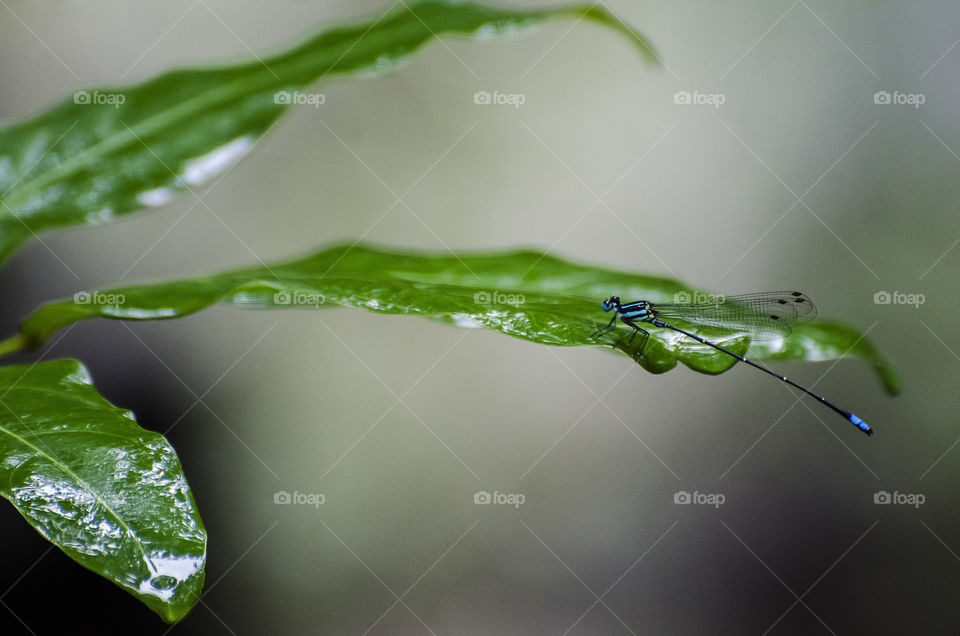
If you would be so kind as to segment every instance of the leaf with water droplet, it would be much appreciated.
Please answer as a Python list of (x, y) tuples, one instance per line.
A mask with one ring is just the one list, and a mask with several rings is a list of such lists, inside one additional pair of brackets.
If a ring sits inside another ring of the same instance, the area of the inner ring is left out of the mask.
[[(623, 326), (597, 340), (590, 337), (611, 318), (601, 310), (601, 300), (615, 294), (630, 300), (672, 301), (677, 294), (690, 292), (690, 287), (672, 279), (624, 272), (571, 262), (535, 251), (512, 251), (449, 254), (399, 252), (358, 244), (335, 246), (297, 260), (225, 272), (201, 278), (119, 288), (80, 301), (70, 300), (43, 305), (22, 323), (20, 334), (0, 343), (0, 352), (39, 345), (57, 330), (79, 320), (97, 317), (133, 320), (169, 318), (193, 313), (218, 302), (244, 307), (302, 308), (345, 306), (379, 313), (416, 315), (462, 327), (481, 327), (541, 344), (565, 346), (607, 346), (635, 357), (640, 338), (628, 339)], [(757, 343), (739, 334), (714, 334), (701, 327), (690, 327), (741, 355), (748, 353), (758, 359), (822, 361), (855, 356), (872, 364), (890, 394), (898, 393), (901, 379), (891, 365), (857, 329), (839, 322), (818, 321), (796, 325), (790, 337)], [(700, 373), (718, 374), (734, 366), (735, 359), (679, 333), (650, 326), (650, 337), (638, 363), (648, 371), (661, 374), (681, 363)], [(108, 303), (92, 302), (99, 298), (124, 302)]]
[(651, 47), (644, 38), (597, 4), (518, 10), (442, 0), (403, 3), (365, 23), (325, 31), (309, 41), (276, 56), (265, 56), (241, 65), (173, 71), (136, 86), (81, 90), (39, 117), (0, 130), (0, 261), (7, 257), (17, 246), (42, 230), (81, 224), (96, 225), (144, 208), (166, 205), (179, 191), (212, 179), (251, 149), (258, 139), (292, 106), (302, 101), (316, 105), (320, 101), (298, 92), (322, 78), (386, 72), (427, 43), (446, 34), (484, 37), (527, 27), (551, 19), (576, 19), (600, 24), (628, 37), (648, 59), (654, 59)]
[(63, 359), (29, 365), (0, 367), (0, 394), (4, 408), (0, 409), (0, 495), (9, 500), (35, 529), (81, 565), (109, 579), (138, 598), (168, 622), (181, 619), (198, 600), (205, 576), (206, 532), (175, 451), (161, 435), (139, 428), (132, 413), (109, 403), (93, 387), (87, 370), (76, 360)]

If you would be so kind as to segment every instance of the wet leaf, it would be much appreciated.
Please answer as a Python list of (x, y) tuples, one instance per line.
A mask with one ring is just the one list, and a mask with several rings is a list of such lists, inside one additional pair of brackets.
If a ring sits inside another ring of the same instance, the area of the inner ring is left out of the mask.
[(0, 260), (6, 258), (18, 245), (43, 230), (80, 224), (97, 225), (145, 207), (165, 205), (182, 189), (201, 184), (226, 169), (252, 146), (291, 105), (320, 99), (316, 93), (299, 93), (319, 79), (348, 74), (386, 72), (426, 43), (444, 34), (489, 36), (522, 28), (553, 18), (581, 19), (601, 24), (627, 36), (649, 58), (653, 50), (641, 36), (595, 4), (533, 10), (510, 10), (477, 4), (432, 0), (404, 3), (387, 14), (355, 26), (332, 29), (285, 53), (237, 66), (174, 71), (136, 86), (81, 90), (51, 110), (31, 120), (0, 130)]
[(110, 404), (93, 387), (87, 371), (77, 360), (66, 359), (0, 368), (0, 495), (9, 500), (36, 530), (81, 565), (105, 577), (137, 597), (168, 622), (181, 619), (198, 600), (204, 581), (207, 536), (179, 461), (172, 447), (161, 435), (139, 428), (131, 412)]
[[(22, 323), (20, 334), (0, 344), (0, 352), (40, 345), (58, 329), (80, 320), (96, 317), (136, 320), (170, 318), (187, 315), (219, 302), (245, 307), (319, 308), (341, 305), (378, 313), (421, 316), (461, 327), (481, 327), (541, 344), (564, 346), (609, 346), (634, 357), (640, 340), (629, 341), (626, 326), (595, 341), (591, 335), (609, 321), (610, 315), (601, 311), (600, 302), (613, 294), (629, 299), (671, 303), (677, 294), (691, 289), (678, 281), (578, 264), (533, 251), (513, 251), (457, 255), (396, 252), (363, 245), (336, 246), (295, 261), (225, 272), (205, 277), (80, 294), (73, 299), (42, 306)], [(889, 394), (899, 391), (899, 376), (867, 339), (853, 327), (835, 322), (798, 323), (789, 338), (753, 343), (743, 334), (718, 333), (679, 323), (741, 354), (747, 352), (760, 359), (819, 361), (858, 356), (873, 366)], [(674, 369), (678, 361), (696, 371), (713, 374), (723, 372), (736, 363), (732, 358), (680, 334), (650, 326), (650, 338), (638, 363), (653, 374)]]

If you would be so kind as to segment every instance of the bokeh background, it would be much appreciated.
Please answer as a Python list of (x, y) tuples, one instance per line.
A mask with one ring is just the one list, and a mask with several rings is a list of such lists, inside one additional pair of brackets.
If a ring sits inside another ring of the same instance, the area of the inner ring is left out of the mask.
[[(958, 297), (960, 146), (960, 9), (950, 2), (882, 3), (811, 0), (727, 3), (606, 1), (608, 7), (655, 43), (665, 67), (647, 66), (626, 41), (590, 23), (557, 22), (505, 39), (481, 43), (451, 37), (430, 45), (390, 76), (323, 83), (324, 105), (298, 107), (218, 183), (168, 205), (110, 225), (53, 232), (20, 250), (0, 273), (4, 333), (40, 302), (114, 284), (172, 278), (296, 256), (328, 243), (363, 238), (390, 246), (441, 251), (529, 246), (574, 260), (671, 277), (725, 294), (799, 288), (816, 300), (821, 316), (845, 320), (865, 331), (905, 376), (903, 395), (891, 399), (861, 361), (775, 365), (800, 383), (811, 384), (872, 423), (878, 434), (870, 440), (825, 410), (750, 369), (707, 378), (682, 368), (658, 377), (605, 350), (548, 348), (490, 333), (347, 310), (253, 311), (217, 307), (178, 321), (131, 324), (101, 321), (78, 325), (41, 355), (83, 359), (103, 394), (170, 438), (179, 453), (209, 531), (208, 582), (202, 604), (170, 634), (538, 634), (955, 633), (960, 615), (960, 530), (956, 486), (960, 470)], [(83, 87), (130, 84), (174, 67), (235, 62), (283, 49), (329, 25), (375, 16), (392, 6), (389, 0), (311, 2), (66, 0), (54, 3), (7, 0), (0, 9), (0, 117), (24, 119)], [(168, 628), (138, 602), (52, 549), (8, 506), (1, 507), (5, 542), (0, 568), (2, 632), (164, 633)], [(274, 505), (276, 491), (324, 494), (321, 507)], [(477, 490), (524, 495), (522, 506), (474, 505)], [(477, 90), (524, 95), (521, 107), (474, 104)], [(680, 491), (723, 495), (720, 507), (674, 504)], [(878, 491), (924, 495), (920, 506), (874, 504)], [(920, 106), (874, 103), (877, 91), (924, 96)], [(678, 91), (723, 96), (722, 106), (674, 103)], [(874, 303), (882, 291), (924, 295), (920, 305)]]

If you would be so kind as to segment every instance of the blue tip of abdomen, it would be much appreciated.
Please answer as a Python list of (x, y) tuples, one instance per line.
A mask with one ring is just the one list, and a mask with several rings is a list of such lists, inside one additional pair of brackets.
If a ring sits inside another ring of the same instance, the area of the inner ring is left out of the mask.
[(873, 434), (872, 428), (864, 421), (854, 414), (850, 414), (849, 420), (861, 430), (869, 435)]

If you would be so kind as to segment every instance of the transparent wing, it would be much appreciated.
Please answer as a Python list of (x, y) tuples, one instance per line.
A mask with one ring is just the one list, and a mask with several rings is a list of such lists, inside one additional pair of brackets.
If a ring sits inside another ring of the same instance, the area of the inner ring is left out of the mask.
[(728, 331), (748, 333), (758, 340), (763, 340), (789, 336), (795, 323), (813, 319), (816, 315), (816, 309), (810, 298), (801, 292), (791, 291), (778, 291), (719, 297), (713, 302), (662, 304), (652, 304), (659, 318), (668, 323), (672, 320), (681, 320), (689, 323)]

